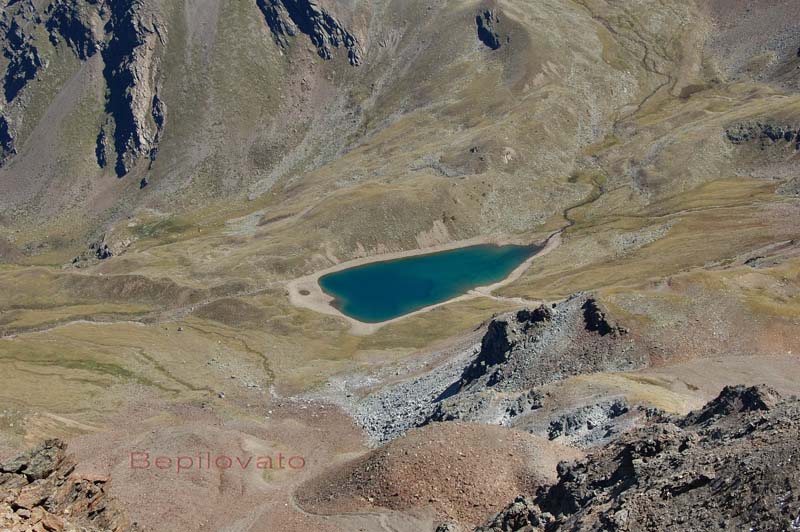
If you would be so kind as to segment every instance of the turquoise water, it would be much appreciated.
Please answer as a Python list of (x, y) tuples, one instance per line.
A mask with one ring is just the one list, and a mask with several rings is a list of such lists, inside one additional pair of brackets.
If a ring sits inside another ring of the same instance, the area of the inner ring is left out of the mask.
[(368, 264), (328, 274), (320, 278), (319, 283), (324, 292), (335, 298), (334, 306), (346, 315), (365, 322), (374, 323), (392, 319), (463, 294), (474, 288), (491, 284), (505, 278), (519, 265), (539, 250), (537, 246), (497, 245), (480, 245), (436, 253)]

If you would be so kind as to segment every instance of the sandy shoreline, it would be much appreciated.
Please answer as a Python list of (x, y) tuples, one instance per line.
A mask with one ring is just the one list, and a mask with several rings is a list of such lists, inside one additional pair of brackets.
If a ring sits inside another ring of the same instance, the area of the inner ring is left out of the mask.
[(527, 245), (532, 243), (513, 238), (480, 237), (419, 249), (360, 258), (340, 263), (331, 267), (287, 282), (290, 302), (295, 306), (338, 317), (347, 321), (351, 326), (351, 333), (357, 335), (366, 335), (371, 334), (388, 324), (429, 311), (435, 308), (456, 302), (482, 297), (493, 297), (492, 292), (518, 279), (530, 266), (534, 259), (544, 256), (561, 244), (561, 231), (555, 231), (543, 240), (532, 244), (543, 246), (539, 252), (528, 258), (502, 280), (487, 286), (477, 287), (462, 295), (417, 310), (390, 320), (374, 323), (366, 323), (345, 315), (332, 305), (334, 298), (323, 291), (318, 282), (322, 276), (338, 271), (366, 264), (428, 254), (483, 244), (510, 245), (508, 244)]

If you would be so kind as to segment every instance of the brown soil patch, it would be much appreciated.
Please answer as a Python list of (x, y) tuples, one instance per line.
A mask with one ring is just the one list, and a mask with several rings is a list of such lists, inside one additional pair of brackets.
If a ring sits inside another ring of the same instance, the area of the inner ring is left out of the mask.
[(509, 493), (531, 493), (539, 486), (555, 478), (557, 462), (575, 458), (581, 454), (576, 450), (555, 444), (526, 433), (498, 426), (461, 423), (443, 423), (412, 430), (404, 436), (366, 455), (327, 472), (303, 485), (297, 492), (297, 501), (306, 511), (325, 514), (371, 511), (375, 506), (399, 511), (429, 506), (443, 519), (458, 521), (466, 525), (475, 525), (504, 506)]

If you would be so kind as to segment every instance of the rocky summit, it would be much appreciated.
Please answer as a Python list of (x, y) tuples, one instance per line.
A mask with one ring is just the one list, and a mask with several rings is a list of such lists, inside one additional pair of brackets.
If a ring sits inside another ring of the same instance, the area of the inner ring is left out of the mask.
[(650, 531), (800, 531), (797, 471), (800, 374), (800, 2), (785, 0), (0, 0), (0, 531), (98, 530), (283, 532)]

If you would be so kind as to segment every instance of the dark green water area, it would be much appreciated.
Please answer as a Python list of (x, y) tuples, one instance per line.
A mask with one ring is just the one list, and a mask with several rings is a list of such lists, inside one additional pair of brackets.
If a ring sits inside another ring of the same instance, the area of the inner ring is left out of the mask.
[(503, 245), (478, 245), (435, 253), (367, 264), (328, 274), (320, 278), (319, 283), (324, 292), (335, 298), (334, 305), (344, 314), (363, 322), (374, 323), (392, 319), (463, 294), (476, 287), (489, 285), (504, 279), (516, 268), (540, 249), (536, 246)]

